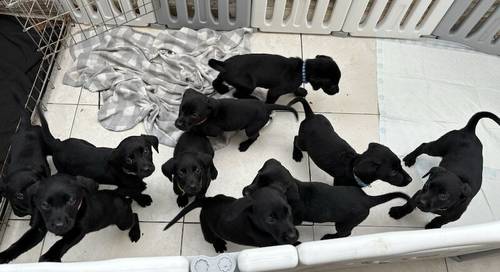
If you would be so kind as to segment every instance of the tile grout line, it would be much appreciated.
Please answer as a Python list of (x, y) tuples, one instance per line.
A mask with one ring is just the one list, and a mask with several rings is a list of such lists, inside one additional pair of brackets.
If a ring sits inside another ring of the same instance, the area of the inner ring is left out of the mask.
[(76, 118), (77, 113), (79, 108), (79, 103), (81, 98), (82, 90), (83, 86), (80, 90), (80, 94), (78, 100), (78, 104), (76, 106), (75, 111), (72, 122), (69, 135), (69, 139), (71, 137), (74, 125)]
[(449, 272), (449, 267), (448, 266), (447, 259), (445, 256), (444, 260), (446, 271)]
[(182, 256), (183, 244), (184, 234), (185, 218), (184, 216), (183, 219), (181, 233), (180, 248), (180, 252), (179, 256)]

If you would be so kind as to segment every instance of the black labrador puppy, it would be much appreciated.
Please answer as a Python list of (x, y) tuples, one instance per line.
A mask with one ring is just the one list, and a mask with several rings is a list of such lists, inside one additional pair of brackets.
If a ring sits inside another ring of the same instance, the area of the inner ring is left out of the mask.
[(39, 111), (40, 118), (42, 126), (42, 135), (49, 152), (53, 157), (53, 161), (55, 166), (59, 172), (77, 176), (84, 176), (103, 184), (109, 184), (118, 186), (117, 191), (121, 195), (130, 197), (143, 207), (151, 205), (152, 200), (150, 196), (142, 193), (146, 188), (146, 184), (142, 179), (151, 175), (155, 169), (152, 159), (151, 146), (158, 152), (158, 140), (155, 136), (145, 135), (128, 137), (121, 141), (117, 148), (97, 147), (86, 141), (81, 139), (71, 138), (62, 141), (53, 137), (50, 131), (46, 120), (42, 112)]
[(358, 225), (367, 218), (369, 214), (369, 210), (373, 207), (397, 198), (401, 198), (408, 200), (409, 196), (400, 192), (395, 192), (377, 196), (370, 196), (366, 194), (359, 187), (351, 186), (332, 186), (319, 182), (302, 182), (295, 179), (285, 167), (278, 161), (274, 159), (270, 159), (262, 166), (252, 184), (243, 189), (243, 195), (249, 197), (262, 188), (268, 188), (276, 190), (286, 195), (293, 211), (294, 221), (297, 224), (303, 221), (318, 223), (335, 222), (337, 233), (324, 235), (321, 240), (345, 237), (351, 235), (352, 229)]
[(298, 102), (303, 105), (305, 113), (305, 118), (300, 125), (298, 135), (294, 137), (293, 159), (300, 162), (303, 156), (302, 151), (306, 151), (315, 164), (324, 171), (333, 176), (335, 185), (364, 187), (379, 179), (393, 185), (402, 187), (408, 185), (412, 180), (406, 171), (403, 170), (400, 159), (386, 146), (376, 143), (370, 143), (367, 150), (363, 153), (359, 154), (343, 139), (336, 133), (332, 125), (325, 116), (318, 114), (314, 114), (308, 102), (303, 98), (297, 97), (288, 104), (289, 106)]
[(408, 166), (414, 165), (417, 157), (423, 154), (442, 157), (439, 167), (434, 167), (422, 178), (429, 177), (423, 188), (415, 193), (413, 197), (403, 206), (391, 208), (389, 215), (394, 218), (399, 219), (410, 213), (417, 207), (424, 212), (429, 212), (439, 215), (428, 223), (425, 227), (426, 229), (439, 228), (448, 223), (458, 220), (466, 210), (469, 204), (481, 188), (483, 167), (482, 146), (481, 142), (475, 133), (475, 129), (480, 119), (485, 118), (490, 118), (500, 125), (500, 119), (495, 114), (488, 112), (478, 112), (472, 116), (464, 128), (448, 132), (435, 141), (422, 144), (404, 158), (404, 163)]
[(178, 119), (175, 122), (175, 126), (184, 131), (192, 130), (197, 133), (204, 135), (213, 137), (222, 135), (226, 131), (234, 131), (245, 130), (248, 139), (239, 144), (239, 150), (243, 152), (258, 138), (260, 129), (265, 126), (270, 119), (271, 111), (278, 110), (289, 111), (293, 113), (298, 120), (298, 114), (294, 108), (282, 105), (266, 104), (259, 100), (251, 99), (216, 99), (208, 97), (189, 88), (184, 94), (181, 102)]
[(62, 257), (68, 250), (79, 242), (88, 233), (100, 230), (111, 225), (116, 225), (121, 230), (130, 229), (129, 236), (132, 242), (138, 241), (140, 237), (140, 231), (138, 217), (131, 209), (131, 200), (123, 198), (114, 191), (97, 191), (97, 184), (92, 180), (82, 177), (76, 177), (64, 174), (57, 174), (41, 181), (31, 186), (33, 211), (29, 230), (16, 242), (0, 254), (0, 263), (8, 263), (35, 246), (42, 241), (48, 231), (63, 237), (44, 254), (40, 257), (39, 261), (60, 262)]
[(27, 110), (22, 108), (18, 97), (14, 96), (16, 101), (21, 109), (21, 119), (18, 130), (13, 136), (11, 142), (11, 147), (5, 170), (6, 174), (4, 178), (0, 177), (0, 194), (8, 200), (15, 215), (21, 217), (31, 214), (30, 203), (30, 197), (27, 189), (32, 185), (41, 179), (50, 176), (50, 169), (46, 159), (46, 151), (42, 139), (40, 126), (32, 126), (30, 116)]
[(275, 190), (266, 188), (257, 191), (250, 197), (246, 197), (237, 199), (223, 195), (195, 200), (185, 208), (163, 229), (166, 230), (186, 214), (197, 207), (201, 207), (200, 220), (202, 230), (205, 240), (213, 245), (216, 252), (221, 253), (227, 250), (226, 245), (226, 240), (239, 244), (258, 247), (288, 244), (296, 244), (299, 235), (297, 229), (293, 226), (291, 209), (284, 195)]
[(222, 94), (227, 93), (230, 89), (223, 83), (225, 82), (236, 88), (234, 96), (238, 98), (249, 98), (256, 87), (261, 87), (269, 89), (267, 96), (266, 103), (275, 103), (280, 96), (287, 93), (293, 93), (298, 96), (303, 96), (307, 95), (307, 91), (299, 86), (304, 83), (311, 83), (314, 90), (321, 89), (329, 95), (333, 95), (339, 92), (339, 81), (341, 77), (341, 71), (333, 59), (327, 56), (319, 55), (312, 59), (303, 60), (299, 58), (287, 58), (279, 55), (263, 54), (246, 54), (232, 57), (222, 62), (214, 59), (209, 60), (208, 64), (214, 69), (220, 72), (218, 76), (213, 82), (213, 86), (216, 91)]
[(173, 157), (162, 165), (162, 172), (169, 180), (173, 182), (174, 191), (178, 196), (177, 201), (178, 207), (185, 207), (188, 203), (188, 197), (196, 196), (197, 198), (204, 197), (206, 193), (211, 181), (216, 179), (218, 172), (213, 163), (214, 151), (210, 142), (205, 136), (190, 132), (184, 132), (180, 137), (175, 147)]

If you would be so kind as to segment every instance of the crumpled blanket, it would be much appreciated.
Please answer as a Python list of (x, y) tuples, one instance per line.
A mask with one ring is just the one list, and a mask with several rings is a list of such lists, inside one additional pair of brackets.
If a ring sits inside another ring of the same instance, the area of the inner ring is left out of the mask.
[(119, 27), (73, 46), (70, 51), (77, 65), (66, 73), (63, 80), (64, 84), (76, 87), (82, 86), (92, 92), (102, 92), (103, 103), (98, 113), (98, 120), (104, 128), (115, 131), (128, 130), (143, 121), (146, 133), (157, 136), (161, 143), (173, 147), (181, 133), (174, 125), (183, 93), (188, 88), (192, 88), (204, 94), (219, 97), (221, 95), (214, 93), (211, 83), (219, 73), (207, 65), (209, 58), (226, 59), (234, 55), (248, 52), (248, 34), (251, 29), (239, 29), (227, 32), (218, 32), (208, 29), (195, 30), (184, 28), (177, 30), (163, 30), (157, 36), (137, 31), (129, 27)]

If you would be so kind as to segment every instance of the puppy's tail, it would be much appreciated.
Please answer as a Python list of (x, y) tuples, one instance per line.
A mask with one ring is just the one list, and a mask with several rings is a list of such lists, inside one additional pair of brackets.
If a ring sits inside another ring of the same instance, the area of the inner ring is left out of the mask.
[(164, 231), (171, 227), (173, 225), (178, 221), (184, 216), (188, 213), (194, 209), (202, 206), (204, 202), (205, 197), (200, 197), (202, 198), (196, 197), (194, 201), (192, 202), (177, 214), (167, 225), (164, 229)]
[(394, 192), (390, 193), (377, 196), (369, 196), (370, 203), (370, 207), (373, 207), (389, 201), (397, 198), (401, 198), (406, 200), (407, 202), (410, 198), (410, 197), (404, 193), (400, 192)]
[(485, 118), (487, 118), (491, 119), (499, 125), (500, 125), (500, 118), (496, 115), (490, 112), (484, 111), (480, 112), (478, 112), (473, 115), (470, 119), (467, 124), (464, 128), (464, 130), (475, 134), (475, 130), (478, 123), (480, 119)]
[(54, 137), (51, 133), (46, 119), (40, 107), (37, 107), (37, 111), (40, 119), (41, 126), (42, 138), (44, 142), (50, 151), (49, 154), (52, 154), (52, 151), (56, 149), (60, 141)]
[(308, 118), (315, 114), (314, 113), (311, 108), (307, 100), (302, 97), (296, 97), (287, 104), (287, 106), (291, 106), (296, 103), (299, 102), (302, 104), (304, 109), (306, 118)]
[(298, 119), (298, 115), (297, 111), (293, 108), (289, 106), (274, 104), (265, 104), (267, 109), (271, 112), (272, 111), (279, 110), (284, 111), (288, 111), (293, 113), (297, 121)]
[(208, 65), (212, 68), (216, 70), (221, 72), (225, 71), (225, 66), (223, 61), (219, 61), (215, 59), (211, 59), (208, 61)]

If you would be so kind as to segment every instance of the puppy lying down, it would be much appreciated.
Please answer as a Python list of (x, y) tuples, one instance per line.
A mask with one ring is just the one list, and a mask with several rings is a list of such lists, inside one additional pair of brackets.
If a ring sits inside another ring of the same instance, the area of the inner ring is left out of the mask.
[(475, 129), (480, 119), (485, 118), (493, 119), (500, 126), (500, 119), (495, 114), (488, 112), (478, 112), (472, 116), (464, 128), (448, 132), (435, 141), (422, 144), (404, 158), (404, 163), (408, 166), (414, 165), (417, 157), (423, 154), (442, 157), (439, 166), (431, 168), (423, 178), (429, 176), (423, 188), (417, 192), (405, 205), (391, 208), (389, 215), (398, 220), (412, 212), (415, 208), (439, 215), (430, 221), (425, 227), (426, 229), (439, 228), (448, 223), (458, 220), (466, 210), (469, 204), (481, 188), (483, 167), (482, 146), (480, 139), (475, 135)]
[(291, 209), (284, 195), (273, 189), (264, 188), (255, 191), (252, 197), (245, 197), (237, 199), (222, 195), (195, 200), (185, 208), (171, 221), (167, 225), (164, 230), (168, 229), (171, 226), (190, 211), (201, 206), (200, 221), (202, 230), (205, 240), (213, 245), (216, 252), (221, 253), (226, 251), (226, 241), (230, 241), (238, 244), (260, 247), (296, 243), (298, 238), (298, 230), (293, 226)]
[(173, 182), (173, 187), (174, 191), (178, 196), (177, 201), (178, 207), (183, 207), (187, 205), (188, 201), (188, 197), (196, 196), (197, 198), (204, 197), (210, 184), (211, 180), (215, 180), (218, 173), (213, 163), (214, 151), (210, 142), (205, 136), (190, 132), (184, 132), (180, 137), (175, 147), (173, 157), (162, 165), (162, 172), (169, 180)]
[(82, 177), (76, 177), (63, 174), (56, 174), (33, 185), (27, 190), (31, 190), (32, 214), (29, 230), (16, 242), (0, 254), (0, 263), (8, 263), (35, 246), (42, 241), (48, 231), (63, 237), (40, 257), (39, 261), (60, 262), (63, 255), (72, 247), (82, 240), (87, 233), (97, 231), (111, 225), (115, 225), (121, 230), (129, 230), (129, 237), (132, 242), (138, 241), (141, 235), (139, 226), (138, 215), (132, 212), (130, 199), (126, 199), (120, 196), (113, 191), (97, 191), (97, 184), (92, 180)]
[(298, 134), (294, 139), (293, 146), (293, 159), (300, 162), (303, 156), (302, 152), (306, 151), (314, 163), (321, 169), (334, 177), (334, 185), (365, 187), (377, 180), (381, 180), (400, 187), (408, 185), (412, 180), (406, 171), (403, 170), (400, 159), (386, 146), (376, 143), (370, 143), (367, 150), (360, 155), (343, 139), (336, 133), (332, 125), (325, 116), (318, 114), (314, 114), (308, 102), (303, 98), (297, 97), (288, 104), (289, 106), (298, 102), (303, 105), (305, 113), (305, 119), (301, 122)]
[(21, 111), (21, 120), (18, 130), (13, 136), (11, 140), (11, 146), (5, 169), (5, 177), (0, 177), (0, 195), (6, 198), (9, 202), (15, 215), (21, 217), (31, 214), (30, 196), (28, 189), (33, 184), (50, 175), (50, 169), (46, 159), (45, 147), (42, 140), (40, 126), (32, 126), (30, 116), (26, 109), (22, 107), (18, 97), (14, 96), (17, 103)]
[(142, 207), (149, 206), (152, 201), (150, 196), (142, 193), (146, 188), (146, 184), (142, 179), (151, 175), (155, 169), (152, 159), (151, 146), (158, 152), (158, 140), (155, 136), (145, 135), (128, 137), (121, 141), (117, 148), (97, 147), (86, 141), (81, 139), (71, 138), (62, 141), (53, 137), (50, 131), (46, 120), (42, 112), (39, 111), (40, 118), (42, 126), (42, 135), (49, 152), (53, 157), (53, 161), (55, 166), (59, 172), (77, 176), (78, 175), (93, 179), (99, 183), (114, 185), (118, 186), (117, 193), (131, 198), (137, 202)]
[(215, 137), (223, 134), (223, 132), (245, 130), (248, 139), (239, 144), (239, 151), (246, 151), (249, 147), (259, 136), (259, 131), (269, 122), (272, 111), (279, 110), (292, 112), (298, 120), (298, 114), (294, 108), (282, 105), (266, 104), (259, 100), (251, 99), (218, 99), (210, 98), (191, 89), (187, 89), (184, 94), (179, 110), (179, 114), (175, 124), (176, 127), (184, 131), (192, 131), (203, 135)]
[(371, 208), (396, 198), (409, 199), (406, 194), (399, 192), (395, 192), (377, 196), (370, 196), (364, 193), (360, 188), (353, 186), (332, 186), (319, 182), (302, 182), (295, 179), (285, 167), (278, 161), (274, 159), (270, 159), (262, 166), (252, 184), (243, 189), (244, 196), (249, 197), (262, 188), (268, 188), (279, 191), (287, 196), (287, 200), (292, 207), (295, 225), (303, 221), (318, 223), (335, 222), (335, 226), (337, 233), (324, 235), (321, 239), (328, 239), (344, 237), (351, 235), (352, 229), (358, 225), (368, 217)]
[(299, 58), (287, 58), (279, 55), (263, 54), (245, 54), (232, 57), (224, 61), (220, 61), (212, 59), (208, 62), (209, 66), (220, 72), (218, 76), (212, 83), (215, 90), (222, 94), (227, 93), (229, 89), (224, 82), (236, 88), (234, 93), (234, 97), (241, 98), (249, 98), (256, 87), (268, 88), (266, 103), (275, 103), (281, 95), (288, 93), (293, 93), (298, 96), (305, 96), (308, 92), (299, 86), (304, 83), (310, 83), (315, 91), (321, 88), (327, 95), (333, 95), (339, 92), (339, 82), (341, 75), (341, 71), (333, 59), (327, 56), (319, 55), (312, 59), (303, 60)]

